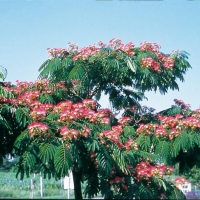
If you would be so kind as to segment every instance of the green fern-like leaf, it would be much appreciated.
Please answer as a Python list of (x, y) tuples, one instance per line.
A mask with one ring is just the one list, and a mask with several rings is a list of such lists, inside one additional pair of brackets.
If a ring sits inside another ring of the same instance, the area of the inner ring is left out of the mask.
[(169, 143), (166, 141), (159, 141), (159, 142), (156, 147), (155, 149), (155, 153), (159, 155), (161, 155), (161, 157), (162, 157), (166, 160), (169, 155), (169, 149), (170, 151), (169, 147)]
[(99, 148), (99, 144), (98, 144), (97, 140), (93, 140), (92, 142), (88, 144), (88, 150), (94, 152), (97, 150), (98, 152)]
[(39, 101), (42, 103), (48, 103), (52, 104), (55, 103), (53, 97), (51, 95), (47, 94), (41, 94), (39, 97)]
[(138, 146), (139, 144), (139, 148), (142, 150), (149, 151), (149, 150), (151, 146), (151, 142), (150, 137), (143, 134), (141, 134), (137, 139), (137, 141), (136, 139)]
[(22, 146), (20, 145), (26, 145), (26, 140), (30, 139), (29, 134), (28, 136), (28, 131), (26, 130), (22, 132), (16, 139), (14, 145), (14, 147), (19, 148)]
[(114, 162), (111, 156), (108, 152), (106, 148), (102, 145), (101, 144), (98, 153), (97, 151), (97, 155), (96, 157), (98, 161), (99, 165), (99, 167), (101, 175), (108, 177), (111, 176), (112, 168), (112, 166)]
[(22, 164), (25, 170), (26, 168), (30, 169), (28, 168), (34, 168), (34, 167), (36, 163), (36, 159), (34, 155), (27, 151), (22, 155)]
[(181, 146), (181, 148), (184, 150), (188, 150), (190, 147), (190, 143), (189, 139), (188, 134), (185, 130), (181, 135), (180, 138), (181, 136), (181, 142), (180, 140)]
[(68, 79), (82, 79), (84, 74), (84, 70), (82, 66), (78, 65), (74, 66), (76, 67), (73, 67), (68, 76)]
[(117, 164), (122, 171), (122, 172), (127, 173), (128, 173), (128, 169), (125, 161), (125, 158), (122, 151), (116, 144), (112, 144), (111, 146), (110, 144), (110, 148), (112, 152), (112, 154), (111, 154), (113, 159)]
[(0, 85), (0, 96), (7, 98), (14, 98), (14, 95), (10, 92), (9, 92), (2, 87)]
[(54, 163), (56, 172), (58, 177), (62, 177), (66, 175), (66, 173), (67, 175), (70, 168), (71, 166), (72, 168), (72, 157), (70, 153), (65, 144), (61, 144), (57, 149), (55, 152), (54, 159)]
[(46, 78), (48, 79), (51, 73), (51, 69), (52, 70), (55, 63), (53, 62), (56, 62), (52, 59), (53, 60), (49, 59), (47, 60), (43, 63), (39, 69), (40, 73), (39, 77), (38, 77), (39, 79)]
[(11, 128), (10, 124), (4, 117), (0, 115), (0, 125), (7, 128), (7, 129), (11, 130)]
[(181, 137), (179, 136), (180, 137), (176, 137), (174, 140), (173, 145), (172, 143), (173, 147), (173, 152), (171, 151), (172, 152), (172, 156), (176, 157), (179, 153), (181, 148)]
[(175, 185), (169, 182), (165, 181), (166, 186), (167, 190), (166, 192), (167, 198), (168, 199), (172, 199), (176, 200), (183, 199), (183, 200), (186, 199), (186, 198), (182, 191), (178, 189)]
[(24, 127), (28, 124), (26, 123), (30, 123), (32, 120), (29, 114), (29, 109), (27, 108), (20, 108), (20, 107), (16, 109), (15, 115), (16, 121), (20, 124), (21, 124), (22, 127)]
[(192, 139), (193, 137), (193, 142), (198, 145), (199, 148), (200, 146), (200, 134), (195, 132), (195, 134), (194, 132)]
[(152, 192), (151, 188), (149, 188), (145, 185), (144, 184), (140, 184), (139, 187), (139, 195), (141, 199), (152, 199), (156, 198), (153, 196), (153, 192)]
[(140, 160), (138, 159), (143, 158), (145, 161), (146, 158), (150, 158), (151, 160), (155, 161), (159, 159), (159, 155), (157, 154), (153, 154), (145, 151), (140, 150), (134, 151), (133, 150), (133, 155), (135, 155), (131, 158), (128, 159), (135, 159), (136, 156), (138, 160), (139, 163)]
[(38, 71), (41, 71), (45, 69), (48, 64), (49, 64), (51, 60), (50, 59), (46, 60), (39, 68)]
[(124, 131), (124, 135), (125, 137), (129, 137), (130, 136), (131, 137), (132, 135), (132, 137), (136, 135), (135, 133), (135, 129), (131, 126), (127, 126), (122, 130)]
[(41, 145), (39, 148), (39, 156), (43, 163), (47, 163), (53, 160), (54, 158), (55, 153), (57, 149), (57, 146), (54, 145), (50, 143), (48, 143)]

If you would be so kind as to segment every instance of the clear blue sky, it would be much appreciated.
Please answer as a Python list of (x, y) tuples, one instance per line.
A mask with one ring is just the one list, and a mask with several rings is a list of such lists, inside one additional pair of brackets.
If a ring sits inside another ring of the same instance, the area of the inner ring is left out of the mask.
[[(16, 80), (25, 81), (32, 81), (36, 80), (39, 74), (38, 69), (43, 62), (48, 58), (46, 49), (49, 48), (59, 47), (66, 48), (68, 42), (72, 42), (76, 43), (81, 47), (90, 45), (101, 40), (106, 43), (113, 38), (119, 38), (125, 43), (132, 41), (137, 46), (142, 42), (146, 41), (151, 42), (156, 42), (162, 45), (161, 51), (165, 53), (169, 53), (173, 50), (184, 50), (190, 53), (189, 61), (192, 67), (185, 76), (185, 82), (179, 83), (180, 91), (170, 91), (165, 95), (160, 95), (159, 93), (147, 92), (148, 101), (144, 101), (143, 104), (156, 108), (156, 112), (172, 106), (174, 98), (180, 99), (192, 105), (192, 109), (200, 108), (200, 5), (200, 1), (178, 0), (148, 1), (137, 1), (113, 0), (109, 1), (103, 0), (22, 0), (0, 0), (0, 65), (4, 66), (8, 71), (8, 75), (5, 81), (10, 81), (14, 84)], [(109, 104), (104, 97), (101, 101), (102, 107), (108, 107)]]

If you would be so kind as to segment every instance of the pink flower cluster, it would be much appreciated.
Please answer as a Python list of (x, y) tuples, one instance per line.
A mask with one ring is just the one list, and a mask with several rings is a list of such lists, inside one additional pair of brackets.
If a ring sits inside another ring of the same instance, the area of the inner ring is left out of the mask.
[(47, 48), (48, 53), (48, 57), (49, 59), (57, 57), (62, 57), (65, 52), (67, 52), (67, 49), (61, 48), (56, 48), (50, 49), (52, 48)]
[(162, 178), (165, 174), (170, 175), (172, 173), (173, 169), (172, 167), (167, 166), (159, 164), (155, 164), (154, 166), (149, 163), (150, 162), (144, 161), (146, 162), (141, 162), (137, 165), (135, 170), (136, 172), (136, 179), (139, 181), (143, 179), (150, 181), (150, 178), (154, 177), (155, 178)]
[(171, 180), (177, 184), (182, 184), (180, 185), (185, 184), (189, 183), (190, 182), (186, 179), (182, 177), (177, 177), (174, 179)]
[(74, 103), (71, 102), (73, 101), (68, 100), (61, 102), (53, 107), (53, 112), (59, 113), (60, 117), (58, 121), (59, 122), (66, 122), (68, 123), (73, 121), (74, 120), (78, 120), (82, 118), (87, 120), (93, 123), (97, 123), (98, 122), (104, 124), (109, 124), (110, 122), (110, 118), (106, 117), (108, 116), (108, 111), (103, 112), (103, 109), (100, 109), (102, 110), (96, 112), (94, 109), (96, 108), (96, 104), (94, 100), (90, 99), (86, 99), (82, 101), (84, 102)]
[(186, 104), (181, 100), (174, 99), (175, 104), (179, 106), (183, 109), (189, 108), (190, 106), (190, 104)]
[(107, 138), (108, 138), (116, 143), (118, 147), (123, 148), (127, 149), (125, 150), (130, 150), (131, 148), (135, 148), (133, 149), (138, 150), (138, 146), (136, 141), (130, 138), (129, 138), (125, 144), (123, 144), (120, 142), (120, 138), (119, 137), (123, 132), (123, 128), (121, 124), (117, 124), (119, 125), (114, 126), (113, 125), (111, 130), (105, 130), (99, 135), (104, 136)]
[(145, 41), (145, 42), (140, 43), (140, 50), (143, 51), (151, 51), (155, 52), (159, 51), (159, 50), (161, 47), (162, 46), (157, 43), (150, 43)]
[(144, 67), (152, 69), (160, 73), (161, 72), (160, 65), (162, 64), (163, 67), (170, 69), (172, 69), (174, 65), (174, 58), (173, 60), (172, 55), (168, 56), (165, 55), (158, 50), (162, 47), (160, 45), (156, 43), (151, 43), (145, 42), (140, 44), (140, 50), (143, 51), (151, 51), (158, 57), (159, 61), (159, 62), (150, 57), (142, 58), (141, 62), (140, 63), (142, 67)]
[[(129, 56), (133, 56), (135, 53), (133, 47), (134, 49), (134, 45), (132, 42), (126, 43), (128, 44), (123, 44), (121, 40), (114, 38), (109, 41), (109, 44), (105, 44), (101, 41), (100, 41), (93, 45), (79, 49), (77, 45), (78, 44), (67, 43), (69, 44), (69, 48), (68, 49), (58, 48), (52, 48), (54, 49), (47, 48), (48, 54), (49, 59), (58, 57), (61, 58), (64, 56), (64, 53), (69, 53), (72, 57), (73, 55), (73, 60), (75, 61), (79, 59), (84, 60), (88, 59), (91, 56), (97, 56), (101, 48), (109, 47), (112, 48), (113, 51), (120, 51), (124, 52)], [(97, 43), (97, 47), (96, 45)]]
[(34, 121), (36, 121), (42, 118), (46, 118), (45, 117), (51, 110), (52, 112), (53, 106), (53, 104), (43, 104), (38, 101), (33, 101), (30, 105), (30, 106), (32, 109), (30, 111), (30, 115)]
[(69, 138), (70, 139), (75, 138), (73, 139), (77, 139), (79, 132), (75, 129), (68, 129), (68, 127), (66, 126), (62, 126), (60, 129), (60, 135), (62, 135), (64, 139)]
[(77, 140), (80, 135), (80, 137), (82, 136), (86, 138), (88, 138), (88, 136), (91, 131), (91, 129), (86, 126), (83, 126), (81, 130), (71, 129), (70, 129), (66, 126), (62, 126), (60, 129), (60, 134), (64, 139), (68, 139), (71, 140), (72, 138), (76, 140)]
[(128, 125), (128, 124), (131, 120), (131, 118), (129, 117), (123, 117), (119, 119), (118, 122), (119, 124), (124, 125)]
[(31, 137), (33, 137), (35, 134), (40, 135), (46, 133), (48, 130), (48, 128), (46, 124), (39, 122), (34, 122), (28, 125), (28, 132)]
[(135, 54), (134, 50), (134, 46), (135, 46), (132, 42), (126, 43), (128, 44), (123, 44), (121, 40), (116, 38), (114, 38), (110, 40), (108, 45), (106, 46), (111, 47), (115, 50), (119, 50), (127, 53), (127, 55), (132, 56)]
[(16, 87), (11, 87), (11, 84), (8, 84), (4, 87), (3, 88), (7, 91), (13, 93), (13, 95), (16, 97), (12, 98), (5, 98), (0, 96), (0, 101), (6, 103), (10, 103), (16, 105), (21, 105), (33, 108), (32, 107), (36, 102), (39, 104), (38, 100), (37, 102), (38, 97), (42, 94), (51, 94), (57, 89), (67, 90), (66, 89), (66, 85), (65, 87), (64, 82), (61, 82), (57, 83), (53, 89), (49, 87), (49, 81), (45, 79), (41, 79), (43, 80), (38, 80), (33, 83), (34, 82), (22, 82), (16, 81), (17, 83)]
[(150, 57), (145, 57), (147, 58), (142, 58), (140, 63), (141, 67), (145, 67), (151, 69), (155, 70), (153, 71), (161, 72), (160, 65), (160, 63), (155, 60), (154, 59)]
[[(83, 60), (87, 60), (91, 57), (98, 56), (99, 52), (102, 48), (111, 48), (113, 52), (123, 52), (130, 57), (136, 54), (134, 49), (135, 45), (131, 42), (127, 43), (128, 44), (123, 44), (121, 40), (116, 38), (114, 38), (110, 40), (108, 44), (106, 44), (101, 41), (100, 41), (93, 45), (79, 49), (77, 44), (67, 43), (69, 44), (69, 48), (68, 49), (60, 48), (47, 49), (49, 55), (49, 59), (59, 57), (57, 58), (62, 58), (68, 54), (68, 55), (72, 57), (74, 61), (79, 60), (77, 59)], [(170, 54), (169, 56), (165, 55), (158, 50), (162, 47), (159, 44), (155, 43), (144, 42), (140, 44), (139, 50), (142, 51), (150, 51), (157, 55), (158, 59), (159, 60), (156, 60), (150, 57), (142, 58), (140, 62), (141, 66), (141, 67), (145, 67), (151, 69), (152, 69), (160, 73), (161, 71), (161, 64), (164, 68), (171, 69), (172, 69), (174, 65), (174, 60), (173, 55), (175, 54)], [(108, 55), (109, 54), (105, 52), (104, 56)], [(116, 58), (118, 57), (117, 55)]]
[[(137, 130), (136, 131), (137, 134), (141, 134), (143, 133), (146, 135), (150, 136), (154, 135), (158, 138), (159, 137), (167, 137), (171, 140), (179, 136), (185, 130), (193, 130), (195, 129), (200, 130), (200, 109), (196, 109), (196, 110), (188, 112), (186, 116), (184, 116), (181, 114), (177, 114), (173, 117), (174, 116), (163, 116), (159, 114), (155, 117), (161, 122), (158, 124), (150, 124), (152, 123), (144, 124), (140, 124)], [(189, 107), (190, 105), (189, 104), (185, 104), (182, 100), (179, 100), (175, 99), (175, 103), (180, 106), (183, 110), (184, 112), (184, 109)]]
[(119, 185), (120, 184), (124, 190), (127, 190), (128, 189), (128, 185), (126, 185), (124, 181), (125, 181), (124, 177), (121, 177), (117, 176), (113, 179), (110, 179), (109, 182), (111, 185), (115, 185), (114, 188), (114, 189), (117, 193), (118, 189), (117, 185)]
[(191, 116), (192, 117), (188, 117), (184, 119), (180, 122), (180, 125), (184, 126), (185, 128), (189, 128), (194, 129), (199, 128), (200, 130), (200, 120), (196, 118)]

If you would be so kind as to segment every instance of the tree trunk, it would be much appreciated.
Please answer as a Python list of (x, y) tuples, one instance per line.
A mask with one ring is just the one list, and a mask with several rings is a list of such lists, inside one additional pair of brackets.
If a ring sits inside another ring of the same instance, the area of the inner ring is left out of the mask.
[(73, 174), (74, 188), (75, 199), (78, 200), (82, 200), (82, 196), (81, 185), (81, 175), (80, 171), (77, 171), (73, 170), (72, 173)]

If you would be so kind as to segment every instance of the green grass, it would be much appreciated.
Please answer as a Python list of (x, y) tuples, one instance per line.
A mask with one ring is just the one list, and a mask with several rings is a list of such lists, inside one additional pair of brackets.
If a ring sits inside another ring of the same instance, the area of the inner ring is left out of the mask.
[[(26, 177), (22, 180), (16, 179), (16, 173), (12, 172), (0, 172), (0, 199), (28, 199), (30, 198), (31, 190), (30, 191), (31, 178), (34, 178), (32, 174), (30, 178), (26, 178)], [(33, 198), (42, 199), (68, 199), (68, 190), (64, 190), (63, 180), (56, 181), (55, 179), (43, 179), (43, 197), (41, 197), (40, 190), (40, 178), (39, 174), (36, 174), (36, 176), (34, 180), (34, 189)], [(70, 190), (70, 199), (75, 199), (74, 194), (74, 190)], [(82, 184), (82, 191), (84, 191), (85, 185), (86, 184)], [(101, 194), (100, 194), (95, 198), (101, 198)], [(84, 199), (84, 195), (83, 193), (83, 197)]]
[[(16, 198), (25, 199), (30, 198), (31, 189), (30, 191), (31, 178), (33, 178), (33, 176), (29, 178), (24, 178), (24, 180), (20, 180), (15, 177), (16, 174), (11, 172), (0, 172), (0, 198)], [(47, 179), (43, 179), (43, 197), (41, 197), (40, 192), (40, 186), (39, 175), (36, 175), (36, 176), (34, 180), (34, 189), (33, 198), (46, 198), (51, 199), (49, 198), (60, 199), (68, 199), (68, 191), (63, 189), (63, 181), (62, 184), (61, 186), (61, 180), (57, 181), (53, 179), (49, 180)], [(74, 194), (73, 190), (70, 190), (70, 198), (74, 198)]]

